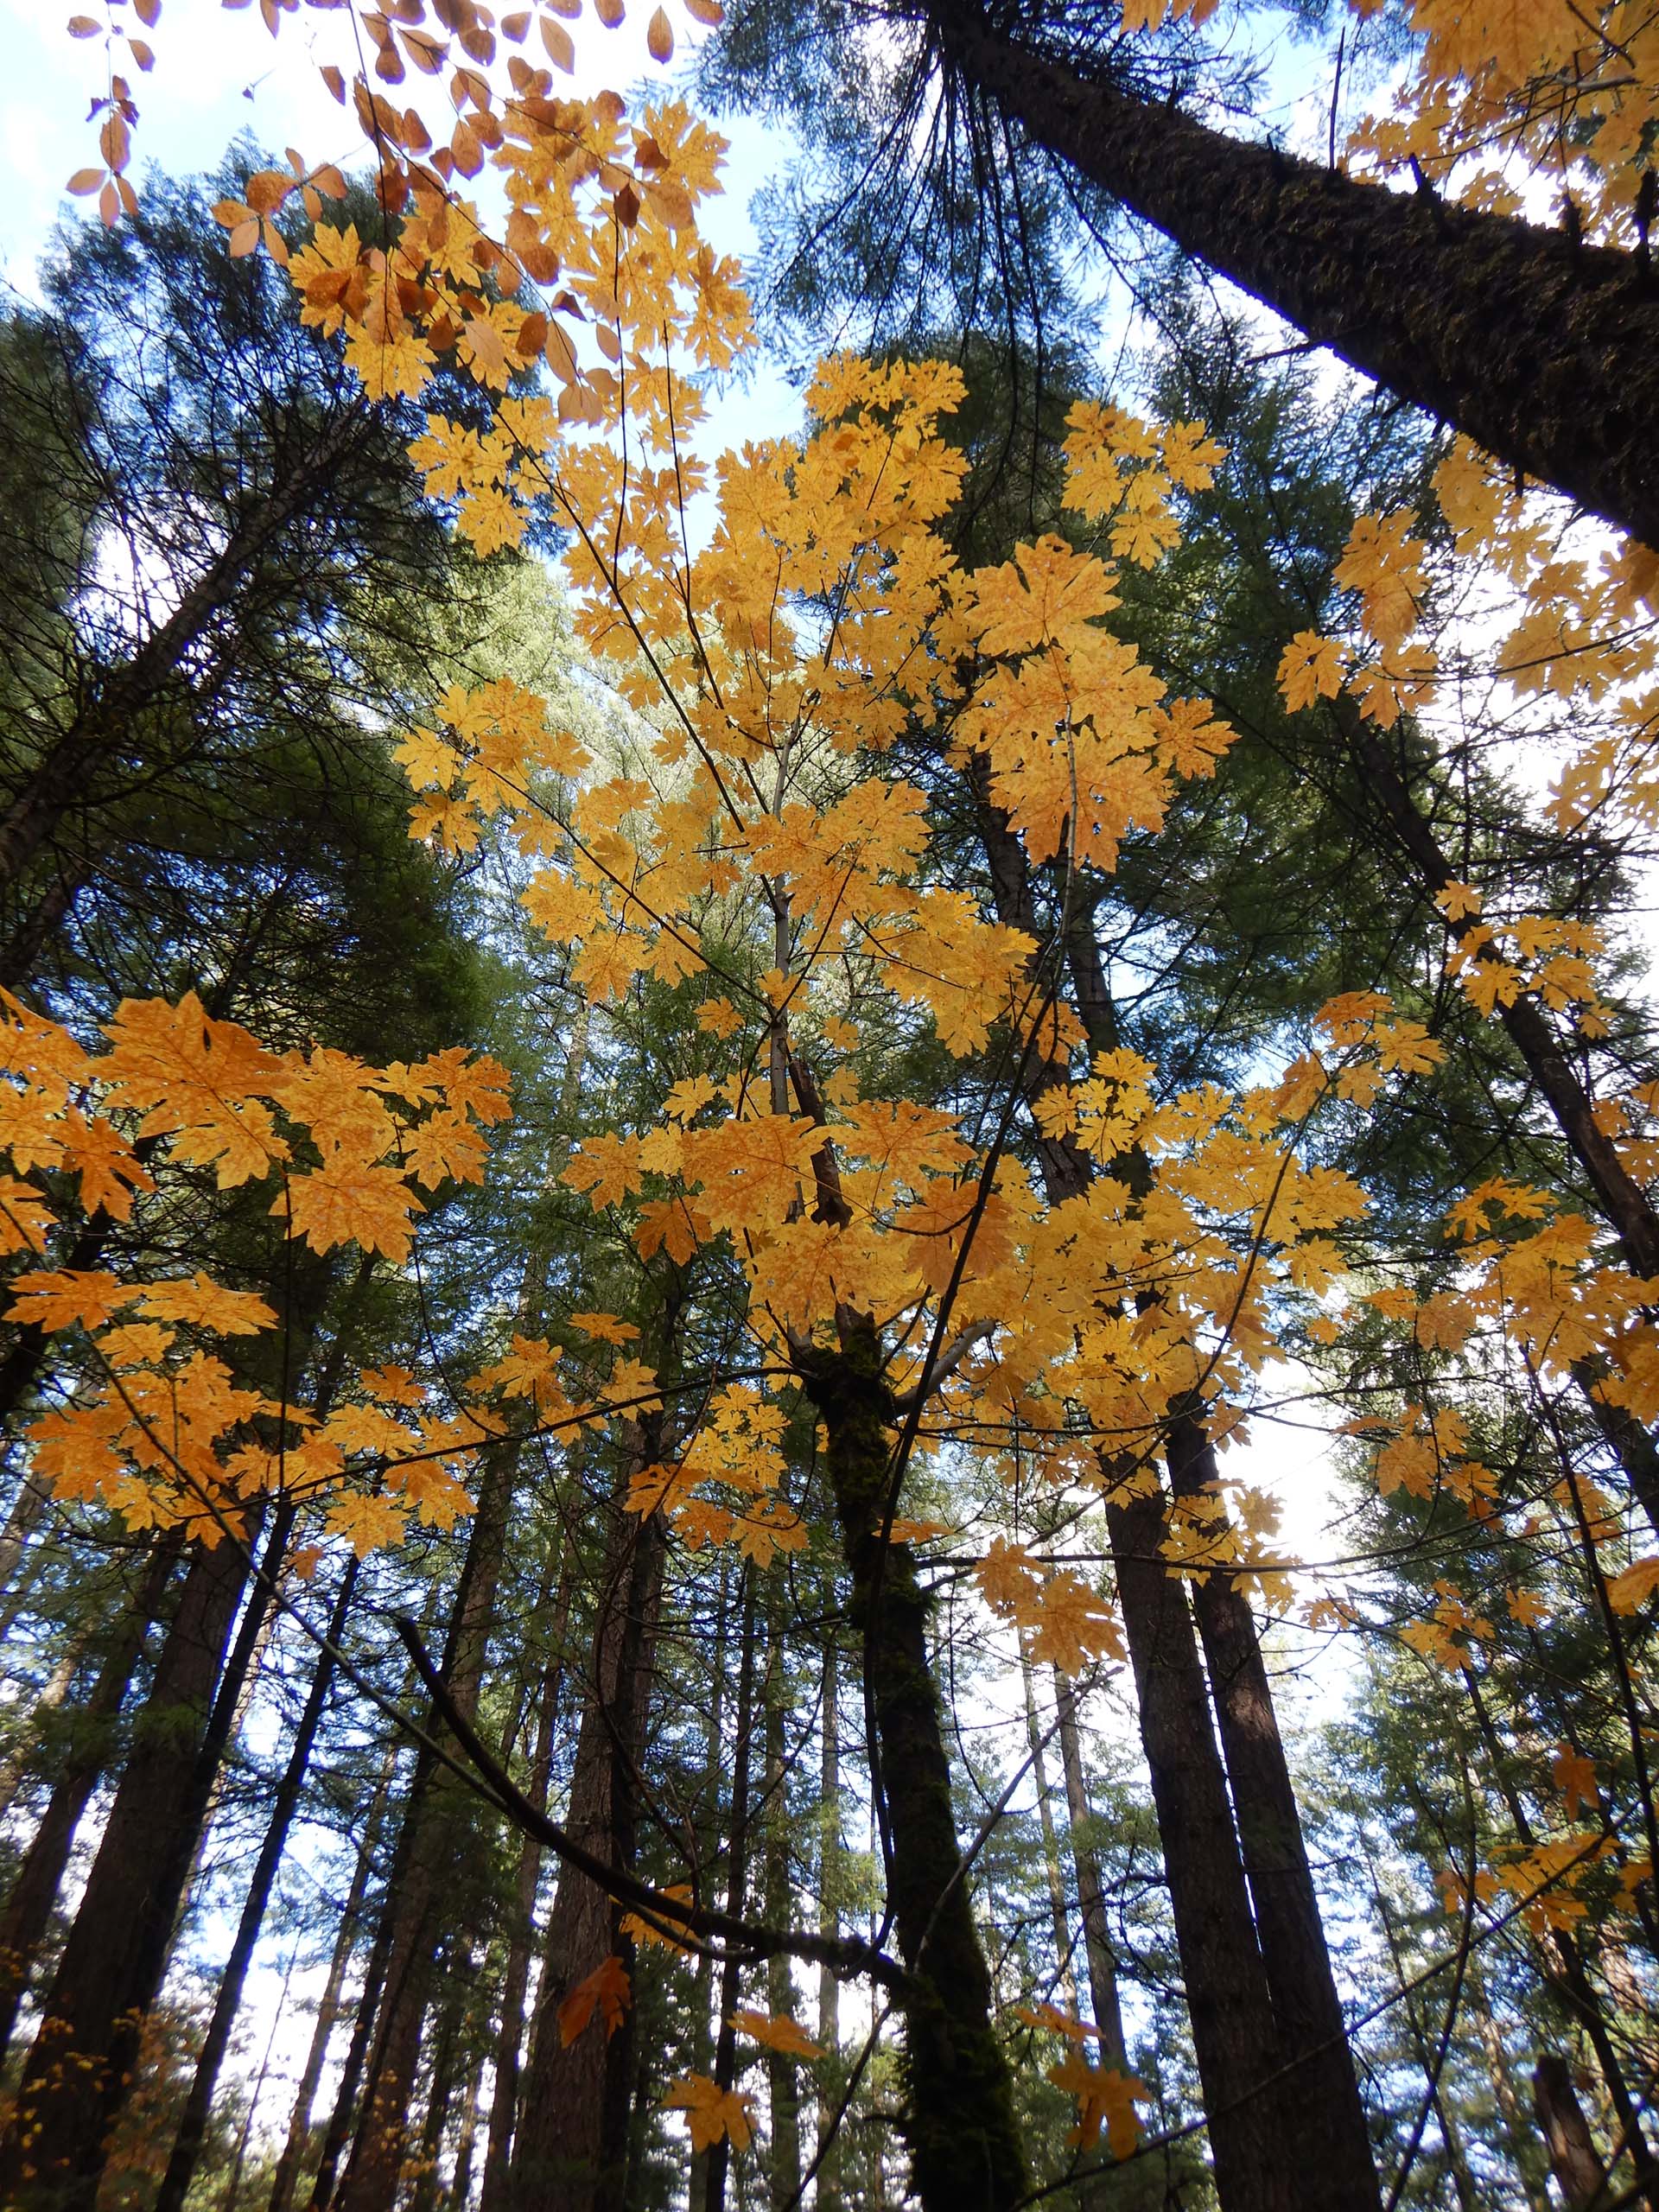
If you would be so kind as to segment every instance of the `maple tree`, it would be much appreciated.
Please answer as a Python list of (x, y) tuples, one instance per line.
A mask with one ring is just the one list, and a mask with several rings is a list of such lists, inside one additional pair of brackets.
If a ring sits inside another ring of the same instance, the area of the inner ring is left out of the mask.
[[(379, 154), (378, 238), (334, 215), (344, 179), (295, 153), (214, 213), (237, 260), (269, 256), (371, 403), (415, 402), (429, 497), (487, 559), (555, 531), (563, 538), (575, 633), (615, 728), (578, 727), (516, 673), (459, 675), (396, 738), (411, 836), (442, 862), (493, 857), (579, 1009), (572, 1081), (606, 1084), (605, 1111), (539, 1171), (594, 1249), (531, 1252), (486, 1353), (448, 1358), (429, 1341), (414, 1365), (320, 1377), (307, 1404), (298, 1272), (348, 1249), (366, 1275), (422, 1265), (423, 1217), (510, 1152), (508, 1081), (487, 1057), (443, 1048), (383, 1066), (321, 1044), (264, 1042), (192, 995), (105, 1008), (5, 1003), (11, 1314), (74, 1376), (22, 1429), (29, 1478), (60, 1505), (190, 1548), (195, 1601), (228, 1633), (245, 1586), (237, 1652), (251, 1662), (291, 1540), (356, 1578), (423, 1526), (467, 1525), (441, 1662), (400, 1633), (429, 1700), (316, 2200), (377, 2212), (397, 2201), (430, 2014), (441, 2016), (423, 2139), (441, 2148), (458, 1999), (434, 2002), (434, 1928), (463, 1860), (466, 1789), (522, 1837), (486, 2195), (499, 2201), (624, 2202), (633, 2153), (637, 2016), (658, 1952), (697, 1961), (703, 2063), (652, 2085), (658, 2111), (683, 2112), (708, 2212), (759, 2114), (740, 2082), (740, 2040), (766, 2051), (779, 2184), (794, 2064), (822, 2062), (794, 2016), (791, 1960), (863, 1983), (872, 2028), (861, 2071), (891, 2013), (903, 2022), (902, 2136), (923, 2203), (1014, 2204), (1033, 2186), (976, 1865), (1045, 1741), (1027, 1675), (1029, 1754), (963, 1847), (939, 1591), (971, 1591), (977, 1634), (1058, 1683), (1059, 1733), (1094, 2005), (1091, 2028), (1046, 1998), (1016, 2016), (1074, 2046), (1037, 2072), (1073, 2108), (1065, 2183), (1143, 2147), (1089, 1845), (1074, 1686), (1123, 1667), (1133, 1679), (1217, 2191), (1230, 2212), (1310, 2200), (1357, 2205), (1376, 2194), (1371, 2146), (1256, 1617), (1364, 1636), (1376, 1626), (1339, 1575), (1299, 1594), (1269, 1506), (1218, 1456), (1257, 1411), (1286, 1349), (1323, 1363), (1380, 1512), (1465, 1563), (1419, 1591), (1399, 1643), (1465, 1687), (1498, 1797), (1508, 1752), (1480, 1715), (1499, 1596), (1517, 1638), (1571, 1605), (1594, 1625), (1603, 1764), (1561, 1737), (1550, 1783), (1561, 1813), (1510, 1805), (1515, 1834), (1434, 1871), (1459, 1929), (1444, 1960), (1460, 1993), (1475, 1946), (1518, 1922), (1540, 1942), (1541, 1971), (1607, 2039), (1573, 1927), (1599, 1882), (1609, 1941), (1637, 1940), (1658, 1857), (1645, 1719), (1653, 1561), (1607, 1485), (1610, 1454), (1650, 1515), (1655, 1421), (1650, 1067), (1606, 1042), (1633, 1035), (1594, 920), (1482, 883), (1471, 831), (1455, 874), (1409, 783), (1446, 780), (1432, 741), (1443, 651), (1470, 573), (1525, 598), (1497, 673), (1528, 691), (1613, 701), (1611, 733), (1567, 761), (1553, 803), (1570, 840), (1594, 816), (1649, 813), (1650, 557), (1638, 547), (1573, 561), (1554, 520), (1462, 445), (1440, 458), (1433, 506), (1382, 502), (1352, 514), (1311, 607), (1266, 652), (1288, 726), (1316, 717), (1391, 828), (1414, 911), (1427, 907), (1432, 982), (1405, 963), (1302, 994), (1291, 1050), (1172, 1081), (1130, 1041), (1099, 933), (1125, 855), (1153, 850), (1240, 741), (1203, 690), (1175, 686), (1122, 620), (1202, 518), (1228, 448), (1197, 415), (1071, 404), (1049, 508), (1015, 541), (970, 550), (950, 534), (968, 465), (950, 423), (968, 395), (948, 363), (838, 355), (820, 363), (799, 436), (700, 455), (698, 380), (741, 353), (749, 309), (733, 266), (698, 238), (720, 142), (681, 102), (567, 98), (467, 0), (361, 19), (380, 87), (454, 61), (448, 141), (359, 79), (351, 98)], [(839, 1581), (865, 1712), (875, 1909), (868, 1937), (806, 1923), (771, 1827), (752, 1835), (751, 1738), (786, 1798), (785, 1700), (798, 1573)], [(531, 1788), (493, 1745), (487, 1661), (511, 1532), (528, 1491), (593, 1564), (585, 1707), (561, 1818), (549, 1811), (556, 1675), (544, 1682)], [(146, 1956), (126, 2024), (66, 1996), (94, 1936), (79, 1916), (17, 2090), (3, 2154), (7, 2186), (91, 2202), (166, 1938)], [(1620, 86), (1604, 92), (1547, 25), (1491, 54), (1427, 30), (1425, 78), (1379, 158), (1410, 157), (1428, 118), (1502, 132), (1541, 167), (1551, 156), (1523, 100), (1552, 72), (1605, 131), (1591, 160), (1622, 177), (1637, 149)], [(645, 1779), (666, 1616), (693, 1620), (717, 1585), (721, 1634), (737, 1647), (728, 1796), (719, 1785), (724, 1646), (713, 1671), (711, 1851), (684, 1849)], [(1551, 1187), (1440, 1135), (1452, 1173), (1374, 1235), (1410, 1170), (1367, 1136), (1500, 1037), (1532, 1093)], [(283, 1309), (206, 1263), (185, 1231), (87, 1266), (82, 1238), (207, 1193), (278, 1237)], [(540, 1852), (559, 1862), (521, 2095), (518, 2054)], [(124, 79), (101, 107), (106, 223), (132, 205)], [(223, 1681), (192, 1776), (208, 1784), (234, 1721)], [(134, 1833), (160, 1773), (135, 1760), (111, 1834)], [(498, 172), (510, 211), (496, 235), (458, 183)], [(1637, 2164), (1644, 2138), (1617, 2052), (1603, 2073)], [(1534, 457), (1466, 408), (1506, 464)], [(741, 2003), (746, 1969), (766, 1970), (766, 2010)], [(540, 15), (556, 68), (571, 35)], [(668, 58), (673, 29), (653, 17), (650, 48)]]

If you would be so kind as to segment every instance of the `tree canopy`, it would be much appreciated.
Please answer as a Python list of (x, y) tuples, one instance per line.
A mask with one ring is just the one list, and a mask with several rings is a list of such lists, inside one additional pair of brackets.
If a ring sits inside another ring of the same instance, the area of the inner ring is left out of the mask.
[[(3, 1381), (0, 2202), (24, 2212), (437, 2212), (820, 2207), (1216, 2204), (1219, 2212), (1658, 2203), (1654, 1624), (1659, 1618), (1659, 1079), (1640, 906), (1656, 806), (1652, 23), (1633, 8), (1301, 14), (1302, 52), (1335, 38), (1325, 158), (1256, 130), (1271, 23), (1202, 5), (689, 6), (694, 87), (577, 92), (577, 0), (499, 17), (472, 0), (345, 9), (324, 78), (370, 143), (365, 173), (245, 149), (214, 180), (132, 185), (133, 68), (173, 65), (158, 1), (110, 0), (94, 166), (34, 307), (0, 322), (6, 730), (0, 753)], [(702, 101), (789, 115), (804, 151), (768, 200), (759, 294), (702, 233), (726, 148)], [(798, 428), (711, 451), (709, 390), (775, 341), (803, 368)], [(1107, 262), (1135, 280), (1109, 374), (1098, 331)], [(1383, 105), (1337, 143), (1344, 62)], [(658, 7), (646, 43), (659, 71), (688, 29)]]

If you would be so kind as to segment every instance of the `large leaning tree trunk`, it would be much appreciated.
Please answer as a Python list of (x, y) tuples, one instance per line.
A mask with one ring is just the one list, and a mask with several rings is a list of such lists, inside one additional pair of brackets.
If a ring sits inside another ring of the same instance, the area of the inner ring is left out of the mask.
[(1567, 231), (1447, 206), (1429, 192), (1406, 194), (1206, 127), (1175, 105), (1134, 95), (1097, 65), (1071, 67), (1040, 48), (1040, 9), (993, 7), (985, 0), (923, 0), (902, 11), (920, 17), (947, 77), (1019, 125), (1025, 136), (1358, 370), (1462, 431), (1516, 471), (1541, 479), (1649, 544), (1659, 543), (1659, 472), (1652, 464), (1652, 424), (1659, 414), (1659, 294), (1639, 256), (1579, 245)]

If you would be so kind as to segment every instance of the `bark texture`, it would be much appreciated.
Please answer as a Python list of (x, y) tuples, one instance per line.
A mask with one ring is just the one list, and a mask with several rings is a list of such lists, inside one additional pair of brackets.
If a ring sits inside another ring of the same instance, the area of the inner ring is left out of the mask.
[(1649, 544), (1659, 543), (1659, 474), (1652, 464), (1652, 424), (1659, 416), (1659, 293), (1637, 256), (1576, 244), (1566, 231), (1448, 207), (1430, 192), (1400, 193), (1208, 128), (1176, 106), (1134, 96), (1100, 74), (1079, 75), (993, 29), (984, 0), (928, 0), (923, 10), (948, 69), (1020, 123), (1029, 137), (1348, 363), (1468, 435), (1516, 470), (1542, 479)]

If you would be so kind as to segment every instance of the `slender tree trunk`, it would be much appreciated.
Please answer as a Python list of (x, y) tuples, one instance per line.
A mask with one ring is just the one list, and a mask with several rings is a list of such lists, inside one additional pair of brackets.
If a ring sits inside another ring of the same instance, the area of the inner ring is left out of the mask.
[[(400, 1870), (384, 1906), (391, 1921), (384, 1992), (357, 2132), (339, 2197), (343, 2212), (391, 2212), (404, 2159), (410, 2102), (416, 2083), (423, 2031), (446, 1914), (449, 1878), (467, 1832), (470, 1802), (444, 1777), (424, 1745), (417, 1754), (399, 1851)], [(475, 1715), (506, 1543), (518, 1458), (518, 1444), (509, 1441), (484, 1453), (476, 1503), (442, 1669), (450, 1695), (464, 1718)]]
[(238, 519), (203, 573), (182, 593), (165, 621), (79, 702), (73, 717), (38, 764), (0, 821), (0, 887), (16, 884), (54, 836), (68, 808), (81, 796), (89, 772), (106, 755), (130, 755), (135, 722), (160, 699), (208, 627), (222, 615), (246, 575), (329, 479), (364, 414), (359, 402), (347, 404), (286, 476), (267, 488)]
[[(1198, 1583), (1193, 1596), (1284, 2065), (1293, 2069), (1288, 2090), (1307, 2132), (1322, 2147), (1321, 2171), (1306, 2183), (1306, 2202), (1363, 2210), (1379, 2202), (1376, 2171), (1342, 2006), (1332, 1972), (1299, 1811), (1252, 1613), (1234, 1578), (1217, 1571)], [(1169, 1438), (1169, 1465), (1174, 1494), (1184, 1501), (1211, 1500), (1213, 1512), (1224, 1517), (1214, 1449), (1198, 1422), (1186, 1416), (1174, 1422)]]
[(1116, 1963), (1110, 1942), (1098, 1858), (1092, 1839), (1092, 1819), (1082, 1760), (1074, 1683), (1057, 1669), (1054, 1675), (1059, 1727), (1058, 1731), (1068, 1813), (1070, 1843), (1083, 1928), (1095, 2026), (1099, 2030), (1102, 2064), (1128, 2072), (1128, 2054), (1116, 1979)]
[[(632, 1959), (632, 1943), (620, 1930), (620, 1912), (595, 1884), (566, 1866), (561, 1871), (544, 1942), (543, 1972), (512, 2168), (512, 2203), (519, 2212), (619, 2212), (626, 2166), (627, 2120), (632, 2072), (632, 2012), (609, 2037), (595, 2026), (565, 2046), (556, 2016), (565, 1997), (612, 1955)], [(630, 1478), (661, 1453), (660, 1419), (642, 1421), (620, 1463), (610, 1507), (601, 1586), (598, 1594), (592, 1663), (564, 1826), (581, 1844), (624, 1870), (632, 1863), (638, 1769), (647, 1711), (649, 1669), (664, 1554), (659, 1516), (639, 1521), (624, 1505)]]
[[(534, 1941), (534, 1916), (543, 1848), (527, 1832), (521, 1837), (495, 2058), (494, 2081), (480, 2212), (502, 2212), (508, 2200), (512, 2139), (517, 2120), (530, 1961)], [(536, 1736), (526, 1794), (537, 1810), (545, 1810), (564, 1671), (564, 1654), (574, 1577), (569, 1557), (562, 1569), (537, 1711)]]
[(1584, 1362), (1575, 1363), (1572, 1371), (1602, 1437), (1618, 1458), (1629, 1484), (1656, 1535), (1659, 1535), (1659, 1449), (1648, 1430), (1625, 1408), (1605, 1402), (1597, 1393), (1596, 1385), (1600, 1377)]
[(1038, 1713), (1033, 1669), (1023, 1635), (1020, 1641), (1020, 1659), (1026, 1714), (1027, 1743), (1041, 1837), (1058, 1986), (1068, 2010), (1076, 2010), (1077, 1986), (1072, 1961), (1072, 1938), (1050, 1790), (1043, 1732)]
[(20, 1729), (16, 1750), (0, 1764), (0, 1822), (4, 1820), (29, 1775), (33, 1757), (39, 1748), (41, 1732), (50, 1716), (60, 1710), (79, 1671), (93, 1629), (90, 1617), (66, 1641), (50, 1675), (41, 1688), (26, 1727)]
[(359, 1844), (312, 2037), (296, 2091), (287, 2135), (275, 2170), (268, 2212), (289, 2212), (294, 2190), (310, 2137), (313, 2108), (334, 2027), (340, 2017), (346, 1976), (359, 1936), (363, 1910), (381, 1832), (396, 1758), (396, 1746), (389, 1745), (380, 1777), (361, 1825)]
[[(0, 1531), (0, 1643), (3, 1643), (27, 1601), (33, 1578), (20, 1573), (29, 1541), (46, 1513), (47, 1491), (26, 1475), (18, 1486), (3, 1531)], [(3, 1383), (5, 1363), (0, 1362), (0, 1386)], [(6, 1409), (0, 1404), (0, 1418)]]
[(72, 865), (67, 855), (60, 854), (51, 880), (0, 949), (0, 985), (15, 991), (25, 985), (34, 975), (41, 956), (72, 914), (76, 899), (91, 875), (91, 869), (79, 859)]
[[(325, 2131), (309, 2202), (311, 2212), (330, 2212), (334, 2196), (340, 2162), (347, 2147), (385, 1982), (395, 1917), (383, 1898), (354, 2012), (353, 2026), (327, 2126)], [(387, 1889), (396, 1888), (400, 1855), (395, 1853)], [(399, 1834), (400, 1847), (407, 1827)]]
[(1535, 2107), (1553, 2172), (1562, 2192), (1567, 2212), (1587, 2212), (1604, 2191), (1607, 2177), (1580, 2104), (1567, 2062), (1556, 2052), (1541, 2054), (1533, 2077)]
[(435, 2212), (439, 2195), (442, 2149), (456, 2088), (464, 2070), (461, 2042), (466, 1975), (440, 2008), (435, 2044), (429, 2072), (427, 2107), (422, 2126), (416, 2178), (409, 2197), (410, 2212)]
[[(1659, 1274), (1659, 1217), (1620, 1158), (1615, 1141), (1599, 1127), (1592, 1101), (1562, 1052), (1542, 1009), (1524, 993), (1497, 1007), (1498, 1017), (1544, 1099), (1612, 1227), (1632, 1272), (1642, 1278)], [(1457, 880), (1428, 823), (1414, 802), (1409, 787), (1382, 739), (1355, 702), (1342, 694), (1332, 704), (1332, 713), (1349, 745), (1364, 784), (1432, 895)], [(1459, 940), (1478, 930), (1478, 918), (1471, 915), (1446, 925)], [(1482, 946), (1476, 957), (1488, 957), (1492, 948)]]
[(471, 2191), (471, 2180), (478, 2133), (484, 2056), (481, 2051), (474, 2059), (464, 2085), (461, 2117), (457, 2133), (454, 2174), (445, 2199), (452, 2212), (466, 2212)]
[(163, 1538), (152, 1551), (142, 1582), (128, 1606), (81, 1713), (81, 1738), (64, 1766), (34, 1832), (0, 1920), (0, 2054), (9, 2047), (31, 1965), (38, 1959), (79, 1822), (108, 1758), (110, 1727), (120, 1713), (143, 1655), (143, 1645), (180, 1555), (177, 1542)]
[(994, 28), (988, 0), (927, 0), (928, 22), (944, 60), (1043, 146), (1300, 330), (1405, 399), (1457, 427), (1511, 467), (1548, 481), (1650, 545), (1659, 543), (1659, 474), (1652, 468), (1651, 424), (1659, 414), (1659, 296), (1637, 255), (1580, 245), (1562, 230), (1444, 205), (1432, 191), (1407, 194), (1354, 180), (1267, 143), (1239, 141), (1204, 126), (1173, 105), (1134, 96), (1102, 73), (1086, 78), (1041, 59)]
[[(732, 1917), (742, 1917), (747, 1890), (750, 1813), (749, 1786), (756, 1625), (753, 1569), (746, 1565), (741, 1587), (739, 1668), (734, 1741), (730, 1746), (732, 1782), (728, 1808), (724, 1826), (728, 1875), (726, 1910)], [(736, 1956), (728, 1956), (721, 1964), (713, 2076), (723, 2092), (731, 2090), (735, 2076), (736, 2031), (731, 2022), (741, 1996), (741, 1965)], [(709, 2147), (701, 2212), (723, 2212), (730, 2155), (729, 2138), (723, 2133)]]
[(1503, 2124), (1511, 2164), (1530, 2212), (1552, 2212), (1548, 2193), (1535, 2172), (1533, 2162), (1537, 2152), (1515, 2087), (1509, 2056), (1492, 2012), (1478, 1961), (1471, 1960), (1465, 1980), (1465, 2004), (1485, 2061), (1496, 2104)]
[[(839, 1651), (833, 1606), (827, 1606), (828, 1619), (823, 1642), (819, 1817), (819, 1933), (832, 1938), (839, 1936), (841, 1867), (839, 1726)], [(839, 1980), (826, 1964), (819, 1967), (817, 2039), (827, 2054), (830, 2075), (819, 2091), (816, 2117), (817, 2203), (827, 2210), (840, 2204), (841, 2142), (830, 2139), (836, 2101), (831, 2088), (839, 2069)]]
[[(1594, 2051), (1637, 2179), (1643, 2186), (1646, 2201), (1659, 2212), (1659, 2166), (1642, 2122), (1642, 2111), (1627, 2080), (1599, 1999), (1589, 1977), (1576, 1936), (1571, 1929), (1545, 1927), (1538, 1939), (1544, 1976), (1573, 2020), (1583, 2029)], [(1510, 1811), (1517, 1839), (1527, 1850), (1536, 1848), (1538, 1835), (1511, 1778), (1503, 1743), (1471, 1666), (1460, 1669), (1480, 1736), (1486, 1750), (1491, 1776)]]
[(914, 1980), (905, 2000), (908, 2108), (906, 2127), (916, 2192), (926, 2212), (995, 2212), (1022, 2197), (1027, 2177), (1005, 2058), (989, 2024), (990, 1983), (960, 1865), (949, 1765), (926, 1643), (927, 1602), (908, 1546), (880, 1542), (897, 1413), (882, 1376), (881, 1348), (873, 1322), (848, 1316), (836, 1351), (797, 1347), (794, 1364), (828, 1431), (828, 1471), (851, 1580), (851, 1618), (862, 1637), (889, 1850), (888, 1885), (900, 1953)]
[[(766, 1804), (764, 1835), (764, 1895), (766, 1923), (776, 1929), (791, 1925), (794, 1916), (785, 1762), (786, 1726), (790, 1713), (781, 1574), (774, 1571), (767, 1583), (768, 1656), (764, 1694)], [(768, 2050), (766, 2058), (771, 2126), (770, 2196), (777, 2212), (791, 2204), (801, 2186), (800, 2099), (798, 2063), (787, 2052)], [(767, 2006), (773, 2017), (795, 2014), (795, 1991), (790, 1961), (781, 1953), (767, 1962)]]
[[(721, 1780), (725, 1769), (725, 1712), (731, 1590), (728, 1562), (721, 1556), (710, 1675), (710, 1694), (704, 1745), (703, 1793), (706, 1796), (707, 1847), (710, 1859), (718, 1859), (722, 1817)], [(691, 2071), (708, 2077), (714, 2063), (714, 2025), (715, 1961), (706, 1951), (696, 1959), (691, 2004)], [(700, 2209), (706, 2198), (709, 2151), (703, 2149), (692, 2152), (688, 2168), (687, 2203)]]
[[(1186, 1592), (1164, 1564), (1168, 1525), (1161, 1492), (1127, 1490), (1124, 1478), (1139, 1471), (1102, 1456), (1106, 1527), (1136, 1692), (1142, 1748), (1148, 1767), (1222, 2212), (1303, 2212), (1316, 2158), (1301, 2151), (1294, 2113), (1275, 2084), (1280, 2062), (1276, 2027)], [(988, 798), (988, 770), (980, 756), (969, 771), (998, 918), (1041, 942), (1026, 851)], [(1081, 917), (1068, 950), (1077, 1009), (1092, 1041), (1110, 1020), (1090, 917), (1085, 944)], [(1090, 1160), (1070, 1142), (1039, 1136), (1034, 1145), (1046, 1197), (1054, 1204), (1084, 1195), (1093, 1178)], [(1069, 1070), (1058, 1064), (1034, 1071), (1033, 1092), (1069, 1079)]]

